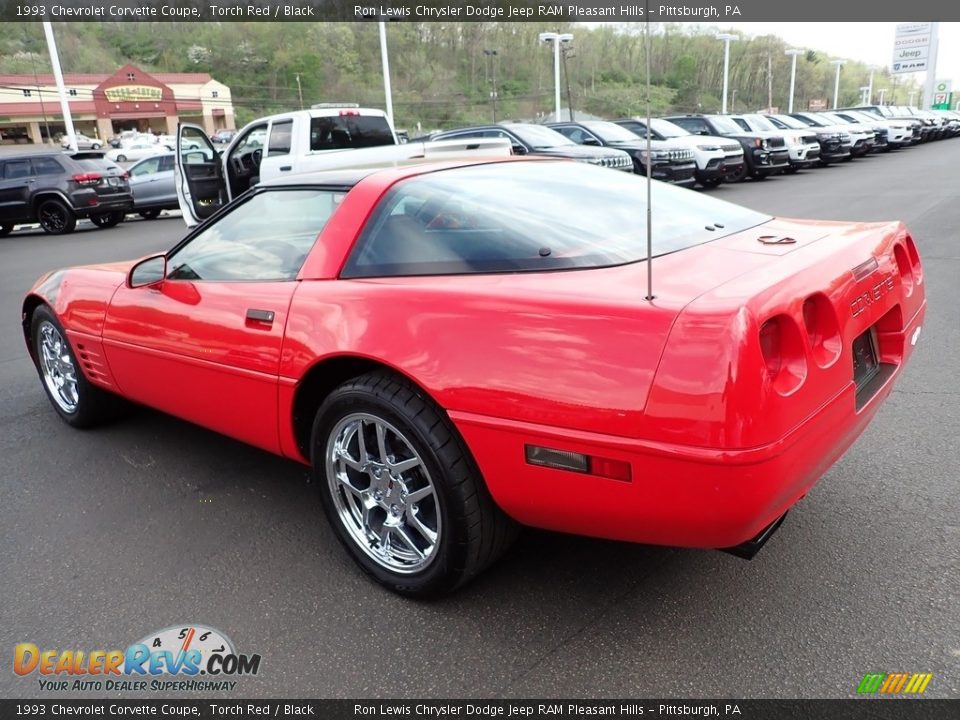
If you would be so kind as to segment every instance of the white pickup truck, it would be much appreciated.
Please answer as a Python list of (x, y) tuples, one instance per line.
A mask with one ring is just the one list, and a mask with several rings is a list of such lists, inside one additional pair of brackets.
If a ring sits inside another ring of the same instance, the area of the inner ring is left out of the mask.
[(394, 128), (383, 111), (344, 105), (316, 105), (310, 109), (288, 112), (257, 119), (241, 129), (221, 154), (199, 126), (181, 124), (178, 130), (175, 181), (178, 198), (186, 225), (192, 226), (209, 217), (223, 205), (261, 181), (278, 177), (340, 169), (395, 166), (468, 157), (511, 155), (510, 141), (497, 138), (472, 138), (399, 144)]

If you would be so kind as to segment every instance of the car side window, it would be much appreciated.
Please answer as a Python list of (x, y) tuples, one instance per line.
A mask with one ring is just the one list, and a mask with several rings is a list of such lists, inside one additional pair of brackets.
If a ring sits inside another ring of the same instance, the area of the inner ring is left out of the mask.
[(291, 147), (292, 129), (293, 123), (292, 119), (280, 122), (274, 122), (271, 126), (268, 145), (268, 156), (284, 155), (289, 154)]
[(139, 164), (129, 172), (133, 176), (139, 176), (153, 174), (159, 171), (160, 158), (152, 158)]
[(341, 189), (294, 189), (276, 188), (255, 193), (175, 250), (168, 258), (168, 278), (175, 280), (238, 281), (275, 281), (294, 280), (324, 226), (347, 192)]
[(581, 135), (583, 134), (578, 129), (574, 127), (564, 126), (552, 126), (552, 130), (553, 129), (558, 132), (576, 142), (580, 142), (575, 137), (578, 133)]
[(28, 177), (31, 175), (30, 160), (8, 160), (4, 166), (4, 179), (16, 179), (24, 177)]
[(32, 162), (33, 173), (36, 175), (57, 175), (63, 173), (63, 168), (56, 159), (48, 157), (34, 158)]
[(175, 165), (173, 155), (166, 155), (159, 158), (160, 165), (159, 166), (159, 172), (169, 171), (173, 170)]
[(746, 131), (750, 131), (750, 128), (748, 124), (744, 119), (740, 118), (732, 118), (737, 125), (741, 128)]

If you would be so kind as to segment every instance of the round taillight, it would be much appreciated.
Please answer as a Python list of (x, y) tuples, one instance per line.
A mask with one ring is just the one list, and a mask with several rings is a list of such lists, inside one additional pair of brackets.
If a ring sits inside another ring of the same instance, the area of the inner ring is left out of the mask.
[(761, 350), (766, 366), (767, 371), (771, 378), (775, 378), (780, 371), (782, 363), (780, 332), (780, 327), (778, 319), (774, 318), (765, 322), (762, 326), (759, 333)]
[(894, 252), (896, 264), (901, 278), (904, 294), (908, 297), (912, 294), (914, 283), (913, 268), (908, 256), (908, 252), (900, 243), (894, 244)]
[(800, 329), (795, 321), (789, 316), (781, 314), (765, 321), (759, 330), (759, 343), (766, 370), (773, 389), (780, 395), (789, 395), (798, 389), (804, 382), (807, 372), (806, 352)]
[(817, 365), (823, 368), (830, 367), (841, 355), (842, 343), (839, 332), (839, 326), (836, 314), (832, 305), (826, 296), (818, 293), (807, 298), (804, 303), (802, 309), (804, 325), (812, 358)]
[(908, 234), (905, 239), (906, 247), (911, 266), (913, 270), (914, 278), (916, 285), (922, 283), (922, 267), (917, 247), (911, 235)]

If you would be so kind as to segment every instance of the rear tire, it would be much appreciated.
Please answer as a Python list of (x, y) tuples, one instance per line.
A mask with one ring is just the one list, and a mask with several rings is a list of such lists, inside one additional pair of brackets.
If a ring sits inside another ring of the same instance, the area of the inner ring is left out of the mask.
[(91, 145), (91, 149), (94, 150), (99, 150), (101, 147), (102, 146), (98, 143), (94, 143)]
[(138, 213), (140, 217), (146, 220), (152, 220), (158, 218), (162, 210), (156, 209), (151, 209), (149, 210), (145, 210)]
[(724, 181), (723, 178), (709, 178), (711, 179), (702, 180), (698, 181), (700, 185), (706, 188), (713, 188), (717, 187)]
[(120, 162), (125, 162), (127, 159), (125, 155), (121, 154), (120, 153), (117, 157), (117, 161)]
[(519, 527), (496, 506), (466, 445), (445, 413), (409, 381), (386, 372), (372, 372), (344, 382), (325, 399), (318, 411), (313, 426), (311, 443), (313, 471), (325, 513), (336, 535), (361, 569), (393, 592), (412, 597), (433, 597), (461, 586), (499, 558), (516, 537)]
[(74, 231), (76, 224), (76, 217), (72, 210), (59, 200), (51, 199), (41, 202), (37, 209), (38, 221), (45, 232), (49, 234), (67, 234)]
[(34, 312), (31, 321), (31, 338), (35, 362), (43, 387), (57, 414), (68, 424), (76, 428), (92, 427), (114, 417), (124, 405), (124, 400), (91, 384), (84, 375), (73, 349), (61, 324), (47, 305), (39, 305)]
[(108, 214), (91, 216), (90, 219), (94, 224), (101, 228), (110, 228), (119, 224), (124, 218), (124, 213), (120, 211), (116, 211)]

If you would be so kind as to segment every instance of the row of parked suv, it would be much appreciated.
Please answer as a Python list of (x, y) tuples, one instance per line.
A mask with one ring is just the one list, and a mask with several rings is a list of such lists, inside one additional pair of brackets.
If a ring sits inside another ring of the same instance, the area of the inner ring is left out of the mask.
[(647, 173), (647, 141), (649, 133), (651, 175), (656, 179), (687, 186), (713, 187), (723, 182), (738, 182), (749, 176), (759, 180), (773, 175), (850, 159), (879, 151), (885, 151), (960, 134), (960, 114), (952, 111), (923, 111), (906, 107), (866, 106), (823, 112), (725, 115), (689, 114), (652, 119), (626, 118), (610, 121), (557, 122), (544, 124), (510, 123), (453, 129), (428, 136), (432, 140), (473, 137), (508, 138), (515, 153), (566, 157), (643, 174)]

